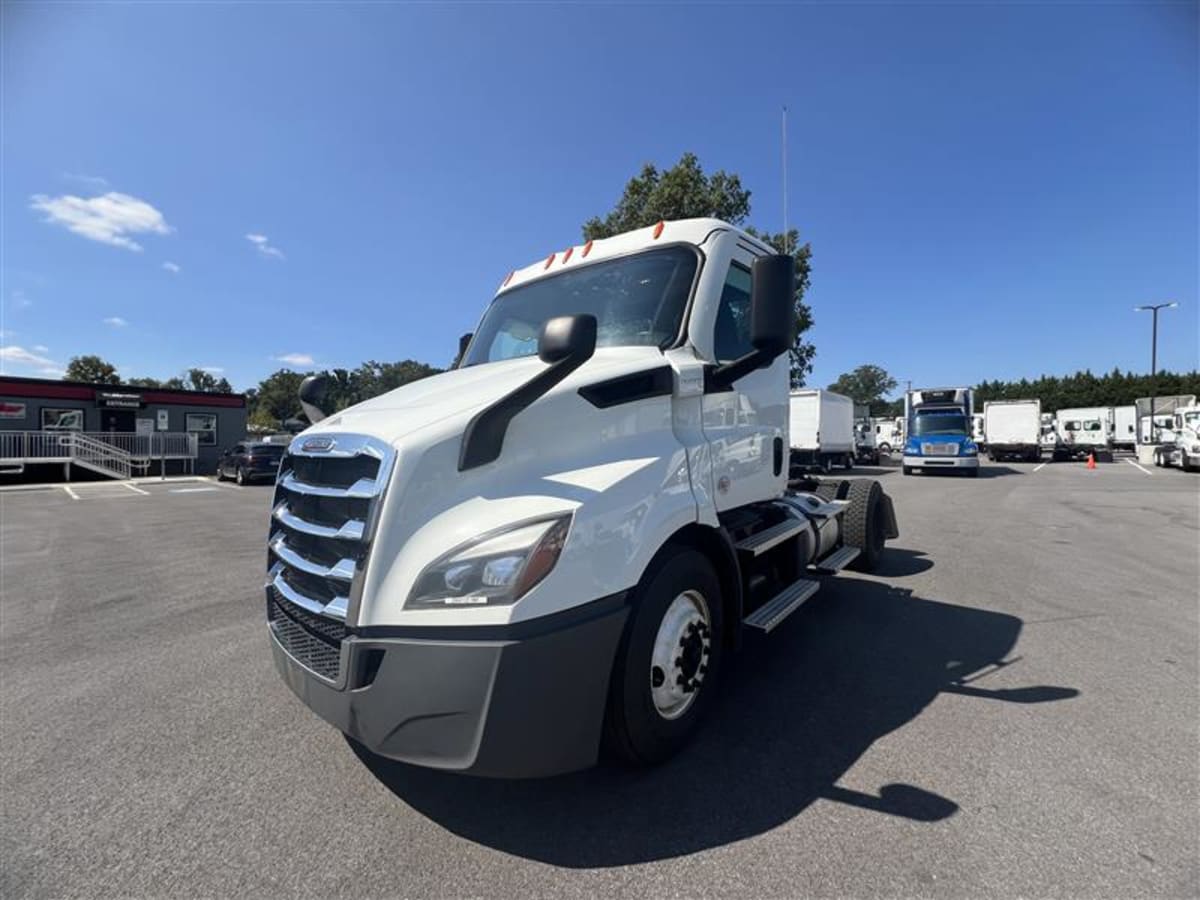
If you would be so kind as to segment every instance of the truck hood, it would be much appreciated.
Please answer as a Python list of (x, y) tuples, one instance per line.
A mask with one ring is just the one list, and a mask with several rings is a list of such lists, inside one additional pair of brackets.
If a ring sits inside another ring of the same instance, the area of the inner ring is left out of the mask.
[[(410, 383), (333, 415), (310, 427), (304, 434), (342, 431), (371, 435), (394, 445), (435, 424), (452, 425), (446, 420), (461, 419), (463, 427), (476, 412), (499, 399), (547, 367), (536, 355), (520, 358), (454, 369)], [(665, 364), (664, 354), (655, 347), (598, 348), (594, 356), (551, 391), (551, 395), (574, 390), (583, 385)]]

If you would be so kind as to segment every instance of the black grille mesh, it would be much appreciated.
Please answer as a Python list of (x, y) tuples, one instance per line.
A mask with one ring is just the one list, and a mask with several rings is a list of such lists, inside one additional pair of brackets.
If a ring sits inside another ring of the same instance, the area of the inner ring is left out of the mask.
[(280, 599), (272, 589), (268, 606), (268, 617), (273, 634), (285, 650), (302, 665), (325, 678), (336, 681), (339, 674), (341, 643), (346, 634), (346, 627), (340, 623), (310, 613)]

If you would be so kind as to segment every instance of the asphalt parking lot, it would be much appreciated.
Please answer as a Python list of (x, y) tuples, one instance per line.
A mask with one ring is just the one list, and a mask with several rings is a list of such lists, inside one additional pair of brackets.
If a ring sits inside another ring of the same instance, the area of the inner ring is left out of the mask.
[(543, 782), (495, 782), (365, 761), (289, 693), (272, 668), (260, 594), (270, 488), (193, 483), (91, 484), (60, 490), (0, 494), (0, 895), (17, 896), (776, 896), (834, 895), (1195, 897), (1200, 894), (1198, 591), (1200, 580), (1200, 477), (1117, 462), (1089, 471), (1081, 464), (989, 464), (980, 478), (879, 476), (894, 498), (901, 529), (879, 576), (845, 575), (732, 665), (706, 729), (684, 755), (657, 769), (633, 772), (609, 766)]

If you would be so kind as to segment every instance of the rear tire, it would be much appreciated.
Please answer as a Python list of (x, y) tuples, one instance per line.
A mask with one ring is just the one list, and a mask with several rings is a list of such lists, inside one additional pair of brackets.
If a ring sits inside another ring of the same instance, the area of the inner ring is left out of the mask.
[(902, 473), (904, 476), (908, 476), (912, 475), (913, 471), (913, 467), (905, 465), (902, 468)]
[(607, 749), (626, 762), (638, 765), (660, 763), (678, 752), (690, 738), (712, 700), (722, 658), (723, 612), (719, 579), (708, 557), (688, 547), (668, 547), (647, 571), (633, 598), (632, 610), (615, 659), (605, 717), (604, 742)]
[(852, 454), (846, 454), (843, 461), (843, 467), (845, 470), (849, 470), (853, 468), (854, 461)]
[(883, 552), (885, 540), (883, 528), (882, 503), (883, 491), (876, 480), (857, 480), (850, 483), (847, 499), (851, 502), (842, 517), (843, 543), (860, 548), (860, 555), (847, 566), (858, 571), (873, 572), (877, 567)]

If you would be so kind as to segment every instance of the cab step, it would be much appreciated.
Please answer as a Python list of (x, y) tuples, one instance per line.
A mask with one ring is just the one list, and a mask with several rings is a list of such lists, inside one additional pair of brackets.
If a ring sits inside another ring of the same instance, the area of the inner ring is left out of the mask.
[(749, 615), (743, 621), (744, 625), (766, 633), (772, 630), (797, 609), (819, 589), (820, 582), (809, 579), (799, 579)]
[(736, 544), (736, 549), (740, 552), (756, 557), (802, 532), (809, 525), (804, 520), (789, 518), (783, 521), (743, 539)]
[(860, 555), (860, 548), (849, 546), (844, 546), (833, 553), (809, 567), (810, 571), (822, 574), (834, 574), (840, 571)]

